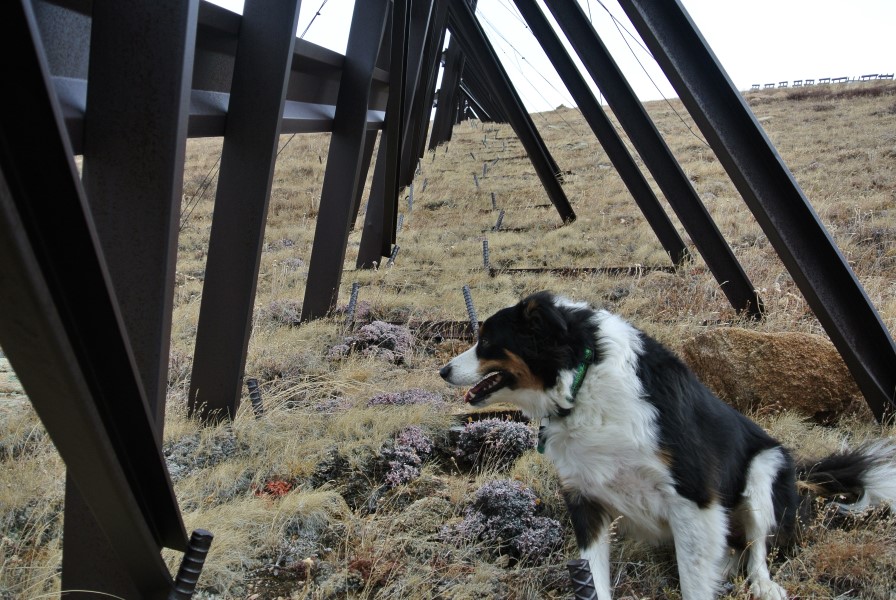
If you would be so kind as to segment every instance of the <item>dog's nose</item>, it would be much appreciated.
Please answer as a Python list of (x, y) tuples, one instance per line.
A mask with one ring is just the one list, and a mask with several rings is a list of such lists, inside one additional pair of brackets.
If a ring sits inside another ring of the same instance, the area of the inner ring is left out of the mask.
[(440, 376), (444, 379), (447, 380), (450, 376), (452, 368), (450, 363), (442, 367), (439, 372)]

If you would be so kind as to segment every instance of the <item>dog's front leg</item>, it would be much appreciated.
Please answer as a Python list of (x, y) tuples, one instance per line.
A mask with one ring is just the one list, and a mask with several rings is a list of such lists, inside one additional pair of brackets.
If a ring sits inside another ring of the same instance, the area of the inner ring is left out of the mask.
[(683, 600), (712, 600), (717, 597), (727, 545), (728, 521), (724, 508), (717, 504), (711, 504), (704, 508), (700, 508), (692, 501), (679, 497), (670, 512), (669, 523), (673, 535), (682, 596)]
[(577, 491), (571, 491), (566, 490), (563, 495), (571, 518), (581, 558), (588, 560), (593, 579), (598, 600), (610, 600), (612, 596), (610, 581), (610, 517), (601, 504), (594, 500), (584, 497)]

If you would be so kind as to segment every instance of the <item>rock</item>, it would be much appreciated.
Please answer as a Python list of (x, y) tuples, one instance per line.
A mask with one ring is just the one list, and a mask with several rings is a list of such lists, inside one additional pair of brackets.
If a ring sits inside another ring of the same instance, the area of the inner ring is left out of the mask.
[(720, 397), (742, 412), (755, 411), (762, 413), (786, 411), (794, 411), (822, 424), (830, 424), (847, 414), (870, 413), (865, 401), (839, 354), (831, 342), (822, 336), (794, 332), (764, 333), (737, 328), (711, 330), (686, 342), (683, 348), (683, 357), (704, 384)]

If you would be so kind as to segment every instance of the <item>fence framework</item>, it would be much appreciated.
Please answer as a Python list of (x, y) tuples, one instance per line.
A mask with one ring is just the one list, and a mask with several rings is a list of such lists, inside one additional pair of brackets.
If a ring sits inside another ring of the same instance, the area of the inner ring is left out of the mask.
[[(168, 598), (177, 587), (160, 555), (161, 547), (187, 551), (187, 537), (161, 450), (184, 154), (187, 137), (223, 136), (220, 178), (189, 394), (190, 410), (207, 420), (232, 417), (238, 408), (278, 135), (285, 133), (333, 132), (302, 317), (322, 317), (336, 305), (348, 232), (359, 214), (363, 178), (373, 163), (373, 189), (368, 200), (358, 265), (365, 268), (395, 253), (399, 190), (411, 184), (416, 165), (427, 149), (430, 106), (437, 105), (428, 148), (450, 139), (452, 125), (465, 115), (511, 123), (562, 222), (576, 219), (562, 186), (561, 172), (522, 104), (467, 0), (372, 0), (356, 3), (345, 57), (294, 37), (300, 0), (248, 0), (242, 17), (201, 0), (11, 0), (0, 4), (0, 33), (12, 49), (0, 59), (7, 73), (22, 73), (3, 93), (0, 132), (0, 342), (67, 467), (62, 583), (68, 597)], [(623, 8), (669, 78), (847, 364), (878, 419), (892, 415), (896, 379), (896, 346), (864, 291), (775, 150), (680, 4), (673, 1), (619, 0)], [(577, 3), (549, 0), (545, 3), (614, 111), (734, 307), (761, 316), (762, 302)], [(685, 260), (689, 252), (596, 102), (537, 5), (531, 0), (514, 0), (561, 75), (675, 265)], [(435, 90), (447, 32), (451, 32), (441, 89)], [(79, 175), (73, 156), (83, 155), (83, 175)]]

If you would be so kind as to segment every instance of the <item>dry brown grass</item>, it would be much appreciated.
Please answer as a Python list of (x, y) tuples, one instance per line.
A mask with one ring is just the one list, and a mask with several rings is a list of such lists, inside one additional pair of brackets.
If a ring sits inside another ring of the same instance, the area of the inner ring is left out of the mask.
[[(188, 146), (174, 316), (166, 449), (191, 440), (198, 463), (175, 483), (187, 526), (207, 528), (217, 535), (200, 583), (206, 597), (374, 598), (570, 597), (564, 561), (575, 553), (568, 528), (565, 550), (540, 565), (487, 561), (475, 543), (457, 549), (438, 542), (439, 527), (461, 517), (468, 496), (488, 478), (513, 476), (537, 491), (545, 514), (566, 522), (552, 469), (537, 453), (525, 454), (508, 473), (465, 473), (444, 456), (425, 464), (421, 478), (381, 496), (360, 477), (320, 481), (313, 478), (334, 451), (360, 474), (385, 442), (407, 425), (420, 425), (437, 437), (446, 437), (453, 421), (449, 410), (418, 407), (364, 408), (365, 401), (380, 392), (424, 388), (458, 400), (439, 380), (436, 369), (459, 345), (421, 339), (404, 365), (356, 357), (331, 363), (325, 353), (346, 334), (341, 318), (295, 326), (288, 323), (303, 295), (328, 146), (326, 134), (282, 138), (269, 210), (246, 374), (261, 381), (267, 414), (256, 421), (246, 401), (233, 425), (203, 429), (186, 417), (184, 407), (213, 208), (215, 167), (221, 140), (190, 140)], [(669, 261), (578, 111), (563, 108), (533, 117), (565, 175), (565, 188), (579, 220), (563, 228), (509, 126), (466, 122), (456, 127), (452, 143), (424, 156), (415, 183), (414, 207), (401, 202), (400, 254), (394, 266), (354, 271), (360, 228), (351, 231), (341, 291), (343, 302), (355, 280), (374, 315), (391, 320), (467, 319), (460, 287), (469, 284), (480, 318), (538, 289), (550, 289), (615, 310), (674, 348), (712, 323), (732, 323), (762, 331), (824, 332), (720, 166), (677, 101), (646, 107), (770, 310), (762, 322), (741, 322), (698, 256), (692, 267), (673, 274), (656, 272), (636, 276), (513, 274), (505, 269), (520, 267), (667, 265)], [(890, 331), (896, 331), (896, 91), (892, 83), (751, 92), (745, 97), (860, 280)], [(0, 598), (33, 597), (58, 590), (63, 467), (12, 377), (0, 380), (0, 455), (4, 476), (0, 488)], [(896, 525), (885, 517), (834, 526), (823, 513), (808, 528), (800, 548), (773, 556), (773, 573), (792, 595), (804, 598), (894, 598)], [(621, 541), (613, 552), (618, 596), (678, 598), (675, 568), (669, 553)], [(787, 415), (760, 422), (800, 454), (811, 455), (892, 431), (855, 421), (824, 430)], [(271, 480), (290, 482), (293, 490), (280, 498), (255, 493)], [(488, 238), (495, 277), (482, 270), (482, 238)], [(498, 213), (491, 208), (491, 193), (505, 212), (504, 231), (491, 232)], [(740, 579), (727, 597), (748, 598)], [(374, 502), (377, 512), (350, 508)]]

